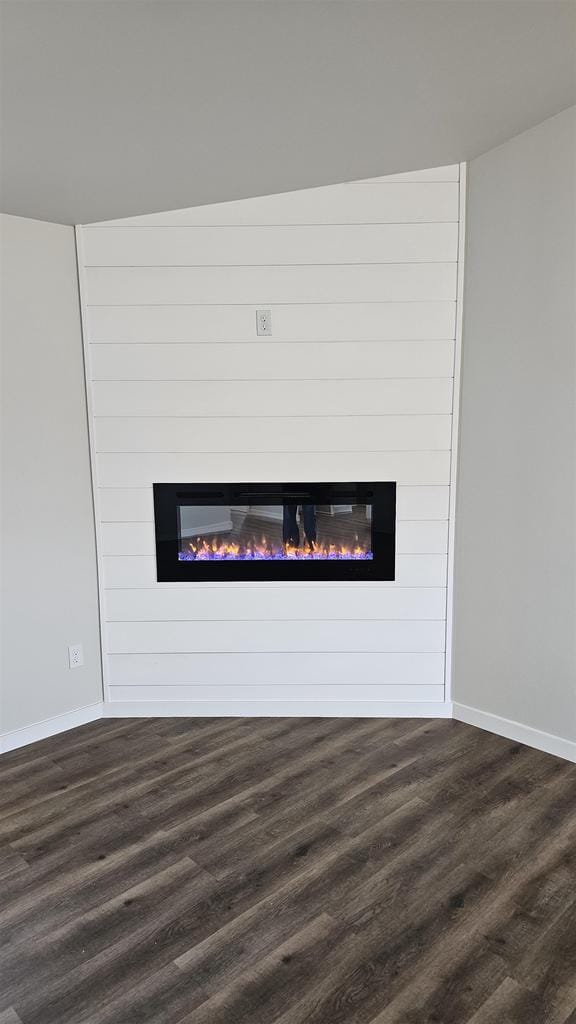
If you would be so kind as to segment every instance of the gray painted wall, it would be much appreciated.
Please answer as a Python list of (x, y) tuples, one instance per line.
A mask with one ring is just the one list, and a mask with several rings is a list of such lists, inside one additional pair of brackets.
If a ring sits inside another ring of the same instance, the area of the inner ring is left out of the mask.
[(571, 0), (433, 0), (366, 0), (273, 0), (105, 2), (101, 0), (21, 2), (2, 3), (2, 208), (5, 212), (66, 223), (85, 223), (284, 192), (468, 160), (576, 102), (576, 8)]
[[(9, 732), (101, 700), (101, 686), (95, 549), (74, 234), (70, 227), (7, 216), (2, 216), (2, 525), (0, 533), (2, 556), (2, 649), (1, 732)], [(69, 670), (67, 645), (78, 641), (84, 645), (84, 667)]]
[(576, 739), (576, 598), (575, 266), (576, 108), (570, 109), (476, 159), (469, 166), (468, 223), (458, 499), (456, 516), (454, 700), (572, 740)]

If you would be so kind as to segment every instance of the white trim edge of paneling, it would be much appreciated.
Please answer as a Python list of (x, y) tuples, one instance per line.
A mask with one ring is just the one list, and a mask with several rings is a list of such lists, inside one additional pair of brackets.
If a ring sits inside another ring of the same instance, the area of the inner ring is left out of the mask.
[(101, 676), (103, 700), (107, 701), (109, 694), (108, 663), (105, 644), (104, 599), (104, 569), (101, 532), (102, 517), (100, 507), (100, 490), (96, 476), (96, 451), (95, 424), (92, 388), (91, 356), (87, 323), (84, 244), (81, 225), (76, 225), (75, 229), (76, 265), (77, 271), (85, 389), (91, 485), (92, 505), (94, 521), (97, 578)]
[(456, 519), (456, 497), (459, 447), (459, 421), (462, 363), (463, 314), (465, 270), (466, 199), (467, 193), (467, 164), (462, 162), (459, 166), (459, 218), (457, 264), (456, 322), (452, 403), (452, 430), (450, 454), (450, 472), (448, 530), (446, 623), (445, 646), (445, 695), (447, 700), (452, 700), (453, 629), (454, 621), (454, 562)]
[(150, 701), (104, 702), (103, 709), (103, 718), (190, 717), (309, 717), (392, 718), (452, 718), (452, 706), (450, 702), (425, 701), (403, 702), (381, 701), (337, 701), (329, 699), (319, 701), (253, 700), (246, 701), (240, 698), (233, 701)]
[(576, 742), (534, 728), (525, 724), (496, 715), (455, 701), (453, 707), (453, 718), (464, 723), (496, 734), (532, 747), (547, 753), (576, 763)]
[(55, 716), (22, 728), (5, 733), (0, 736), (0, 753), (5, 753), (78, 727), (103, 718), (103, 702), (97, 702), (84, 707)]

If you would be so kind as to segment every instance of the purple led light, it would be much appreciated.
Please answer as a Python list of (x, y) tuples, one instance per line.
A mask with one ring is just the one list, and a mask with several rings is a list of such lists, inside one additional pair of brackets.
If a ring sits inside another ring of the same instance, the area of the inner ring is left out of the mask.
[(277, 560), (286, 561), (298, 561), (319, 560), (323, 561), (340, 560), (374, 560), (372, 551), (367, 552), (342, 554), (337, 552), (327, 554), (322, 552), (300, 552), (288, 553), (281, 551), (270, 551), (265, 553), (249, 551), (245, 551), (234, 554), (226, 552), (201, 551), (197, 553), (190, 551), (178, 551), (178, 561), (273, 561)]

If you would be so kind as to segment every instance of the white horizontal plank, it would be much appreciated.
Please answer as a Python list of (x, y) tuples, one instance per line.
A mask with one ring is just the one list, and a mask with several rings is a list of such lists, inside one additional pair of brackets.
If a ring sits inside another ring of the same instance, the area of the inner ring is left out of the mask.
[(449, 450), (451, 442), (451, 416), (392, 416), (307, 417), (227, 417), (223, 418), (179, 417), (95, 417), (95, 448), (99, 453), (146, 452), (243, 452), (316, 451), (333, 452), (354, 451)]
[[(151, 487), (122, 487), (100, 488), (98, 492), (100, 522), (152, 522), (154, 517), (153, 512), (153, 493)], [(397, 520), (448, 520), (449, 500), (449, 486), (398, 486), (397, 491)], [(109, 422), (113, 424), (123, 423), (130, 424), (134, 423), (149, 424), (148, 420), (111, 420), (96, 421), (96, 429), (97, 439), (104, 437), (114, 439), (114, 433), (102, 435), (99, 429)], [(155, 419), (153, 423), (162, 423)], [(411, 416), (407, 421), (412, 422)]]
[(447, 377), (453, 374), (454, 341), (404, 341), (339, 343), (315, 342), (299, 346), (271, 341), (267, 347), (259, 343), (227, 344), (200, 343), (176, 344), (115, 344), (90, 346), (90, 367), (92, 380), (228, 380), (295, 379), (351, 379), (417, 377)]
[(232, 585), (209, 589), (198, 585), (188, 589), (162, 588), (111, 590), (105, 592), (104, 616), (107, 621), (220, 620), (255, 620), (259, 621), (301, 619), (368, 620), (445, 619), (446, 588), (415, 588), (357, 587), (345, 589), (326, 585), (313, 588), (298, 586), (286, 589), (258, 587), (239, 590)]
[(397, 486), (397, 502), (396, 509), (397, 521), (408, 520), (447, 520), (449, 516), (449, 486)]
[(155, 551), (154, 540), (154, 523), (137, 523), (102, 523), (100, 527), (101, 551), (102, 555), (153, 555)]
[(152, 227), (135, 229), (128, 227), (110, 227), (103, 230), (96, 226), (83, 229), (84, 266), (240, 266), (430, 262), (449, 262), (457, 259), (458, 223), (413, 224), (312, 225), (219, 227), (195, 226)]
[[(359, 587), (369, 590), (374, 587), (388, 587), (394, 589), (401, 587), (446, 587), (447, 556), (443, 554), (420, 554), (418, 555), (398, 555), (396, 559), (396, 581), (352, 583), (338, 581), (330, 584), (333, 589), (345, 591), (354, 587)], [(103, 586), (108, 589), (143, 588), (173, 589), (179, 592), (199, 586), (191, 582), (173, 583), (156, 583), (156, 559), (151, 556), (104, 556), (102, 560), (103, 574)], [(304, 586), (314, 592), (323, 584), (311, 582), (307, 587), (301, 583), (290, 582), (259, 584), (246, 582), (234, 584), (204, 583), (201, 590), (213, 588), (219, 591), (223, 588), (233, 586), (236, 592), (242, 593), (256, 586), (271, 590), (275, 588), (287, 590)]]
[(289, 717), (298, 718), (309, 716), (331, 718), (441, 718), (450, 719), (452, 715), (452, 703), (445, 700), (362, 701), (354, 700), (331, 700), (328, 688), (324, 699), (308, 700), (277, 700), (265, 697), (251, 701), (245, 700), (240, 689), (236, 700), (217, 701), (209, 699), (198, 701), (135, 701), (108, 700), (103, 703), (103, 714), (105, 718), (184, 717), (190, 718), (237, 717)]
[(354, 684), (360, 679), (366, 684), (444, 684), (444, 655), (440, 653), (365, 653), (359, 652), (284, 653), (189, 654), (118, 654), (109, 656), (109, 685), (179, 685), (183, 684), (228, 685), (233, 677), (236, 685), (290, 685), (296, 681), (303, 686), (311, 684)]
[(87, 267), (85, 275), (86, 303), (90, 305), (244, 304), (266, 306), (277, 304), (453, 300), (456, 296), (456, 262), (446, 263), (410, 263), (354, 265), (246, 267)]
[(301, 380), (260, 382), (256, 381), (108, 381), (94, 382), (92, 387), (94, 415), (99, 416), (268, 416), (319, 415), (450, 414), (452, 405), (452, 378), (416, 379), (405, 378), (392, 380), (314, 381)]
[[(153, 555), (155, 551), (154, 528), (152, 523), (144, 522), (116, 522), (112, 523), (102, 523), (100, 529), (102, 555)], [(396, 532), (396, 547), (398, 554), (443, 553), (447, 551), (447, 523), (442, 521), (426, 522), (398, 522)]]
[(108, 654), (139, 653), (170, 653), (317, 652), (330, 651), (353, 652), (443, 652), (445, 643), (445, 627), (443, 621), (425, 620), (351, 620), (346, 623), (318, 619), (314, 620), (267, 620), (265, 627), (259, 621), (185, 621), (109, 622), (106, 628)]
[(155, 551), (154, 540), (154, 527), (152, 523), (137, 523), (102, 523), (100, 527), (101, 551), (102, 555), (153, 555)]
[[(272, 309), (273, 339), (278, 342), (414, 340), (453, 339), (455, 335), (455, 302), (394, 302), (291, 305), (274, 305)], [(245, 305), (220, 305), (216, 306), (109, 306), (87, 307), (86, 314), (89, 341), (138, 343), (161, 342), (239, 342), (254, 341), (256, 337), (255, 309)], [(260, 344), (269, 345), (270, 337), (263, 337)]]
[(437, 521), (429, 522), (415, 521), (413, 522), (398, 522), (396, 526), (396, 546), (398, 554), (412, 554), (445, 553), (448, 549), (448, 521)]
[(366, 480), (395, 481), (399, 484), (434, 484), (445, 485), (449, 483), (450, 452), (421, 452), (283, 453), (271, 453), (119, 454), (121, 453), (96, 455), (97, 482), (100, 487), (137, 487), (150, 486), (153, 482), (164, 483), (192, 481), (210, 483), (232, 482), (325, 481)]
[[(306, 702), (333, 700), (334, 702), (347, 701), (354, 705), (358, 702), (415, 701), (444, 701), (444, 688), (442, 684), (328, 684), (324, 683), (299, 685), (299, 683), (279, 685), (271, 684), (251, 685), (230, 683), (220, 685), (185, 684), (112, 686), (110, 690), (110, 701), (115, 702), (147, 701), (152, 702), (176, 701), (209, 702), (259, 702), (264, 700)], [(240, 714), (246, 714), (246, 704)]]
[(265, 697), (258, 700), (248, 701), (243, 698), (241, 687), (236, 700), (217, 701), (209, 699), (198, 701), (142, 701), (128, 701), (110, 700), (103, 703), (103, 714), (105, 718), (186, 717), (190, 718), (215, 717), (305, 717), (309, 716), (335, 718), (452, 718), (452, 703), (445, 700), (362, 701), (354, 700), (331, 700), (328, 688), (324, 699), (308, 700), (277, 700)]
[(145, 225), (226, 225), (356, 223), (387, 223), (458, 221), (458, 181), (420, 181), (407, 182), (379, 182), (352, 189), (346, 183), (189, 208), (113, 221), (103, 222), (102, 228), (122, 224), (135, 227)]
[(98, 517), (100, 522), (152, 522), (154, 518), (153, 501), (153, 491), (151, 486), (147, 487), (100, 487), (97, 491), (97, 497)]
[(452, 164), (418, 170), (414, 170), (383, 176), (364, 179), (348, 183), (351, 185), (360, 185), (377, 182), (382, 183), (432, 181), (459, 181), (459, 164)]

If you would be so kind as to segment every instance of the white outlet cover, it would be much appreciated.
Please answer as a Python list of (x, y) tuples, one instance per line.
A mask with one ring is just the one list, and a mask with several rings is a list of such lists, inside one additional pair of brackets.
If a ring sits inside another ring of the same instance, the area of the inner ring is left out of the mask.
[(271, 336), (272, 332), (271, 309), (260, 309), (256, 311), (256, 316), (257, 336)]
[(81, 644), (75, 644), (68, 647), (69, 663), (69, 668), (74, 668), (82, 666), (84, 662), (83, 655), (83, 649)]

